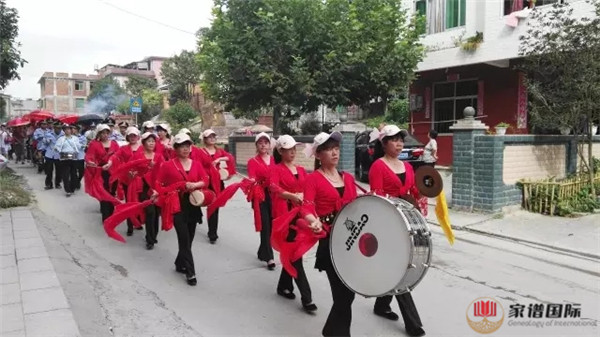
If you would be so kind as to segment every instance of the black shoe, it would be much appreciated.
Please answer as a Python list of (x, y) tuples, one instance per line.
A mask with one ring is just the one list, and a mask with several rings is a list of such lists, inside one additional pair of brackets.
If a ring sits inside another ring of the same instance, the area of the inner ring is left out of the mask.
[(318, 309), (316, 305), (313, 303), (309, 303), (311, 304), (303, 304), (303, 309), (307, 312), (313, 312), (317, 310)]
[(126, 234), (128, 236), (132, 236), (133, 235), (133, 231), (129, 231), (129, 229)]
[(296, 298), (296, 297), (294, 293), (287, 289), (277, 289), (277, 294), (288, 299), (292, 300)]
[(374, 314), (381, 317), (394, 321), (397, 321), (399, 318), (399, 316), (395, 313), (393, 311), (383, 312), (379, 312), (374, 310)]
[(68, 192), (66, 193), (66, 197), (72, 197), (70, 196), (74, 193)]
[(45, 186), (44, 189), (46, 190), (50, 190), (54, 188), (51, 186)]
[(55, 187), (57, 189), (61, 189), (61, 185), (60, 184), (56, 184)]
[(154, 244), (152, 243), (147, 243), (146, 246), (147, 250), (152, 250), (154, 246)]
[(186, 268), (181, 267), (177, 267), (176, 265), (176, 272), (186, 274), (184, 273), (188, 273), (187, 272)]
[(135, 229), (139, 230), (143, 230), (144, 229), (143, 226), (142, 224), (142, 226), (135, 228)]
[(274, 270), (276, 266), (277, 265), (273, 262), (269, 263), (268, 262), (267, 268), (270, 270)]
[(188, 285), (193, 286), (197, 285), (197, 280), (195, 274), (194, 276), (188, 277), (186, 277)]
[(408, 329), (407, 327), (406, 331), (409, 336), (417, 337), (426, 335), (425, 334), (425, 331), (420, 327), (416, 327)]

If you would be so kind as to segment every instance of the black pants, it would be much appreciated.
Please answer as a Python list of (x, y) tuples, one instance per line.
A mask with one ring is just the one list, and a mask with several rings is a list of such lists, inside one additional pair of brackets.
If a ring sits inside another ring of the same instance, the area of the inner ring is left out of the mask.
[(85, 167), (84, 160), (76, 160), (75, 163), (76, 161), (77, 179), (75, 185), (76, 190), (81, 188), (81, 182), (83, 178), (84, 174)]
[[(133, 223), (128, 217), (126, 221), (127, 223), (127, 232), (129, 233), (133, 233)], [(122, 184), (122, 186), (125, 196), (126, 202), (129, 201), (126, 196), (127, 196), (128, 185)]]
[(20, 161), (23, 162), (24, 162), (25, 158), (25, 145), (22, 143), (14, 143), (13, 146), (12, 146), (16, 155), (16, 163)]
[[(219, 209), (217, 208), (208, 220), (208, 238), (213, 241), (217, 239), (218, 239), (218, 233), (217, 235), (218, 225), (218, 221)], [(220, 182), (221, 186), (221, 192), (224, 188), (224, 184), (223, 181)], [(214, 191), (214, 187), (213, 189), (211, 185), (210, 189)]]
[(194, 262), (192, 252), (192, 243), (195, 235), (197, 220), (192, 217), (189, 217), (189, 208), (194, 206), (189, 205), (189, 200), (186, 204), (182, 199), (186, 199), (189, 194), (185, 193), (184, 198), (180, 198), (182, 211), (174, 215), (173, 219), (174, 225), (177, 235), (179, 251), (175, 261), (176, 268), (184, 268), (188, 277), (195, 276), (195, 271)]
[[(310, 286), (303, 266), (303, 261), (301, 257), (300, 259), (292, 263), (293, 267), (297, 270), (297, 277), (298, 278), (294, 279), (301, 295), (301, 302), (306, 305), (312, 303), (312, 295)], [(292, 277), (283, 267), (281, 273), (279, 280), (277, 288), (279, 290), (284, 290), (286, 289), (293, 293), (294, 288), (292, 280)]]
[(340, 279), (332, 266), (328, 266), (325, 270), (329, 281), (333, 300), (333, 304), (322, 332), (323, 336), (341, 336), (346, 337), (350, 336), (350, 330), (352, 318), (352, 304), (356, 294), (346, 287)]
[(64, 161), (59, 161), (63, 184), (64, 189), (66, 193), (74, 193), (75, 188), (76, 186), (77, 178), (76, 161), (72, 160), (62, 160)]
[[(153, 204), (151, 204), (145, 208), (145, 223), (146, 235), (145, 239), (148, 244), (154, 244), (158, 243), (157, 238), (158, 233), (159, 229), (159, 209)], [(144, 201), (150, 198), (148, 194), (150, 189), (148, 184), (144, 180), (144, 185), (143, 190), (139, 197), (140, 201)]]
[[(395, 296), (399, 305), (402, 316), (407, 330), (416, 329), (422, 327), (422, 324), (416, 307), (413, 300), (410, 292), (409, 292), (398, 295)], [(374, 311), (382, 313), (388, 312), (392, 311), (390, 305), (393, 296), (384, 296), (376, 299), (374, 309)]]
[(44, 163), (45, 155), (45, 151), (37, 150), (36, 153), (36, 160), (37, 168), (38, 168), (37, 172), (40, 173), (44, 172), (45, 168)]
[(52, 188), (52, 177), (54, 172), (54, 186), (56, 187), (61, 184), (61, 180), (60, 165), (59, 160), (53, 159), (46, 157), (45, 160), (45, 175), (46, 173), (45, 186)]
[[(111, 216), (114, 210), (114, 205), (110, 202), (104, 201), (100, 201), (100, 205), (103, 223), (107, 218)], [(116, 189), (116, 182), (111, 185), (109, 183), (110, 175), (108, 171), (102, 170), (101, 174), (103, 179), (103, 185), (104, 189), (114, 196)]]
[(257, 254), (259, 260), (267, 262), (274, 259), (273, 250), (271, 244), (272, 221), (271, 208), (271, 199), (269, 193), (269, 191), (265, 191), (266, 198), (263, 202), (259, 204), (261, 216), (261, 220), (262, 228), (260, 232), (260, 245)]

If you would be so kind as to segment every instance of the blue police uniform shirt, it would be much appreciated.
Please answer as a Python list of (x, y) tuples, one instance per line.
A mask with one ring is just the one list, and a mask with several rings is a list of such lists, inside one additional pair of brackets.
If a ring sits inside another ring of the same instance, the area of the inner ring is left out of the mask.
[(58, 153), (69, 153), (78, 154), (80, 151), (80, 146), (79, 141), (77, 136), (72, 135), (69, 137), (63, 135), (58, 138), (55, 145), (54, 150)]
[(80, 134), (78, 137), (79, 142), (80, 146), (80, 150), (78, 154), (78, 160), (84, 160), (85, 155), (85, 151), (87, 144), (87, 138), (83, 135)]
[(42, 151), (46, 150), (44, 149), (46, 148), (44, 143), (43, 140), (45, 134), (48, 130), (47, 129), (37, 128), (34, 132), (33, 137), (37, 142), (37, 150)]
[(54, 149), (57, 139), (61, 136), (65, 134), (62, 131), (58, 136), (54, 131), (50, 131), (45, 135), (44, 140), (45, 145), (46, 143), (46, 148), (45, 157), (51, 159), (59, 159), (60, 157), (59, 153), (56, 151)]

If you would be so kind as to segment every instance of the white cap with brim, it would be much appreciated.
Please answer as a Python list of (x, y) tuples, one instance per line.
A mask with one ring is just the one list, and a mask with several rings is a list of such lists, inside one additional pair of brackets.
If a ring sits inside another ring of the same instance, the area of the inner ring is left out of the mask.
[(142, 128), (155, 128), (155, 124), (151, 121), (147, 121), (142, 124)]
[(375, 141), (373, 140), (379, 139), (380, 141), (385, 137), (389, 137), (394, 136), (402, 132), (404, 132), (403, 137), (406, 136), (407, 132), (406, 131), (399, 128), (398, 126), (394, 125), (386, 125), (380, 131), (376, 128), (374, 128), (372, 132), (370, 134), (370, 142)]
[(288, 149), (290, 149), (294, 147), (298, 144), (292, 136), (288, 135), (281, 135), (277, 140), (277, 148)]
[(271, 139), (270, 135), (264, 132), (261, 132), (255, 136), (255, 143), (259, 141), (262, 138), (266, 138), (269, 142)]
[(159, 128), (167, 132), (167, 134), (171, 134), (171, 129), (169, 125), (165, 123), (160, 123), (162, 124), (158, 124), (157, 129)]
[(179, 130), (178, 134), (182, 134), (181, 133), (190, 135), (191, 133), (191, 131), (190, 130), (186, 128), (181, 128), (183, 129)]
[(207, 138), (211, 136), (211, 135), (215, 135), (216, 137), (216, 133), (215, 131), (211, 129), (208, 129), (202, 132), (202, 136), (203, 138)]
[(110, 130), (110, 127), (108, 125), (104, 124), (98, 124), (96, 127), (96, 133), (99, 133), (105, 130)]
[(148, 138), (148, 137), (152, 137), (156, 140), (157, 139), (157, 135), (151, 132), (145, 132), (145, 133), (141, 135), (141, 139), (144, 140)]
[(175, 136), (173, 141), (175, 145), (176, 144), (182, 144), (186, 142), (193, 143), (189, 135), (182, 133), (180, 133)]
[(126, 130), (126, 136), (133, 135), (131, 134), (139, 136), (140, 135), (140, 131), (135, 127), (128, 127)]
[(305, 155), (308, 157), (314, 156), (318, 147), (328, 141), (330, 138), (338, 142), (342, 142), (342, 133), (335, 131), (330, 134), (323, 132), (320, 133), (314, 137), (313, 144), (306, 144), (304, 151)]

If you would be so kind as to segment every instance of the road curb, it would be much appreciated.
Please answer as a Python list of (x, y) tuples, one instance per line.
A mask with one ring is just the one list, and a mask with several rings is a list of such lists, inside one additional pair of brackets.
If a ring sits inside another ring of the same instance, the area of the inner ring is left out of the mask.
[[(511, 236), (475, 229), (465, 226), (456, 226), (452, 225), (452, 229), (457, 230), (465, 231), (477, 234), (485, 235), (500, 238), (518, 242), (523, 243), (532, 244), (543, 247), (563, 252), (577, 255), (588, 258), (596, 259), (600, 260), (600, 255), (584, 252), (574, 250), (570, 249), (529, 240)], [(428, 220), (428, 223), (441, 227), (438, 223), (434, 221)]]

